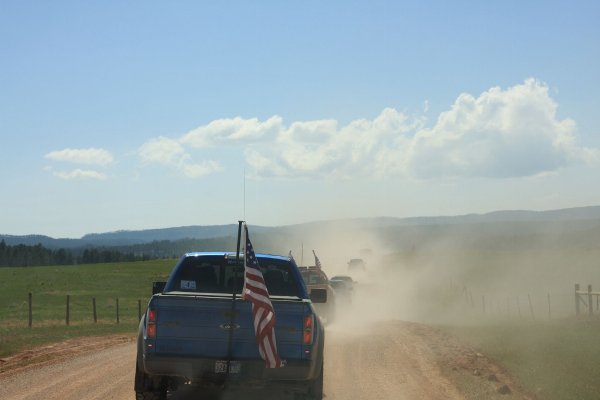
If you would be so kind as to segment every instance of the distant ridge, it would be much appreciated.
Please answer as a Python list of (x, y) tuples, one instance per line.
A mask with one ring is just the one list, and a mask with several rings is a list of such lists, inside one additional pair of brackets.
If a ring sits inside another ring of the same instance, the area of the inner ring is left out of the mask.
[(592, 220), (593, 219), (600, 219), (600, 206), (581, 207), (542, 211), (516, 210), (508, 210), (498, 211), (482, 214), (469, 214), (457, 216), (421, 217), (414, 217), (401, 219), (401, 224), (413, 224), (417, 225), (426, 224), (451, 224), (501, 222), (519, 222), (542, 221)]
[[(360, 228), (364, 229), (375, 228), (384, 228), (400, 226), (442, 225), (476, 224), (506, 222), (552, 222), (587, 220), (600, 220), (600, 206), (588, 206), (555, 210), (543, 211), (512, 210), (498, 211), (482, 214), (471, 214), (455, 216), (430, 216), (405, 218), (387, 217), (361, 218), (310, 222), (301, 224), (289, 225), (276, 227), (252, 226), (253, 231), (259, 234), (276, 232), (287, 233), (301, 232), (327, 228)], [(237, 224), (227, 224), (225, 225), (195, 226), (188, 226), (139, 230), (123, 230), (112, 232), (87, 234), (79, 239), (61, 238), (54, 238), (42, 235), (0, 235), (0, 240), (4, 240), (7, 245), (35, 245), (40, 244), (49, 248), (63, 248), (115, 246), (149, 243), (155, 241), (174, 241), (184, 239), (205, 239), (212, 238), (233, 237), (237, 236)]]
[(149, 242), (157, 240), (176, 240), (190, 238), (199, 239), (203, 239), (215, 237), (225, 237), (237, 235), (237, 224), (230, 224), (226, 225), (202, 226), (189, 226), (140, 230), (135, 231), (123, 230), (114, 232), (85, 234), (80, 240), (92, 242), (109, 242), (118, 241), (126, 244), (137, 243), (141, 240), (145, 242)]

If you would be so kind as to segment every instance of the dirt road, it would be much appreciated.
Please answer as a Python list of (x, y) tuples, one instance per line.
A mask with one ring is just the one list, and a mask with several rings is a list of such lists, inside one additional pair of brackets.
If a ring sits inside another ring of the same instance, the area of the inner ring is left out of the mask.
[[(377, 322), (365, 327), (332, 324), (327, 330), (325, 376), (325, 396), (327, 400), (378, 399), (422, 399), (427, 400), (483, 398), (529, 398), (518, 390), (506, 375), (482, 356), (466, 348), (435, 329), (422, 325), (403, 322)], [(53, 346), (48, 356), (40, 357), (40, 361), (25, 368), (19, 367), (18, 356), (3, 361), (0, 375), (0, 399), (9, 400), (131, 400), (135, 398), (133, 388), (135, 345), (131, 337), (124, 340), (107, 340), (104, 345), (84, 340), (65, 346)], [(207, 397), (193, 391), (181, 391), (170, 396), (172, 400), (198, 399)], [(455, 382), (471, 382), (476, 381), (478, 395), (465, 391), (465, 385)], [(511, 394), (497, 395), (497, 389), (506, 383), (511, 387)], [(222, 399), (240, 399), (240, 393), (231, 392), (225, 394)], [(241, 398), (263, 398), (264, 392), (250, 395), (246, 391)], [(43, 352), (41, 349), (29, 353)], [(277, 395), (272, 398), (285, 398)]]

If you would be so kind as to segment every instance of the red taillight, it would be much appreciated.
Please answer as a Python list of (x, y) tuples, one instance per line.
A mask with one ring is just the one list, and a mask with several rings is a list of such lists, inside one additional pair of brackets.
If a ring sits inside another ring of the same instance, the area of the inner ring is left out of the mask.
[(313, 338), (313, 334), (314, 316), (312, 315), (308, 315), (304, 317), (303, 332), (303, 344), (308, 345), (312, 344)]
[(156, 336), (156, 326), (157, 314), (156, 310), (152, 309), (148, 309), (148, 317), (146, 331), (148, 339), (149, 338), (155, 338)]
[(313, 319), (314, 319), (313, 315), (306, 315), (304, 319), (304, 327), (305, 329), (310, 328), (312, 331), (313, 323)]
[(147, 336), (148, 338), (152, 338), (156, 337), (156, 325), (153, 323), (149, 323), (147, 326)]

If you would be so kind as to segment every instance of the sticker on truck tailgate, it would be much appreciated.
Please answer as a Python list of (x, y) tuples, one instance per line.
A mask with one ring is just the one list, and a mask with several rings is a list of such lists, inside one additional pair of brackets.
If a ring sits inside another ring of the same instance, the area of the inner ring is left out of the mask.
[(181, 289), (186, 290), (195, 290), (196, 288), (196, 281), (192, 280), (181, 280), (180, 287)]
[[(215, 373), (226, 373), (227, 369), (227, 361), (223, 360), (219, 360), (215, 362)], [(239, 361), (230, 361), (229, 369), (229, 373), (232, 374), (239, 374), (241, 371), (241, 365)]]

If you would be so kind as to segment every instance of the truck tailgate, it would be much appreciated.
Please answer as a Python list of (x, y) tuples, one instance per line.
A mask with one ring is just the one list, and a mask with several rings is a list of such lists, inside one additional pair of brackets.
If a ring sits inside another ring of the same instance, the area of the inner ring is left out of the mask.
[[(157, 314), (156, 323), (157, 327), (154, 354), (162, 356), (169, 356), (186, 358), (201, 355), (205, 358), (224, 359), (228, 357), (230, 336), (232, 333), (231, 358), (239, 360), (260, 358), (255, 336), (250, 303), (237, 298), (233, 314), (231, 299), (200, 296), (172, 296), (164, 295), (157, 298), (153, 306)], [(277, 320), (275, 329), (279, 353), (282, 359), (302, 359), (302, 350), (303, 317), (311, 311), (307, 304), (299, 300), (272, 300)]]

